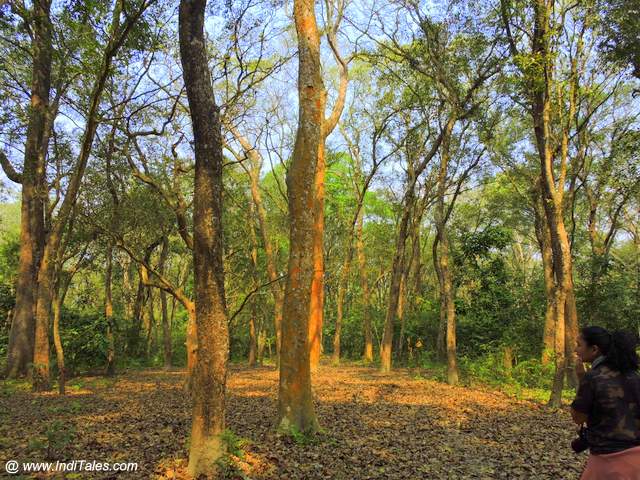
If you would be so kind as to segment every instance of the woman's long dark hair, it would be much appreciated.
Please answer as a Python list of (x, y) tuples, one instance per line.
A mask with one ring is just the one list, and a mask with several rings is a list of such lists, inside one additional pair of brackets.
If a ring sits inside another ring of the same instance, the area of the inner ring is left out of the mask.
[(638, 343), (638, 336), (628, 331), (616, 331), (609, 333), (606, 329), (596, 326), (582, 328), (581, 334), (586, 343), (591, 346), (597, 346), (605, 358), (604, 364), (608, 366), (612, 369), (624, 373), (631, 371), (637, 371), (639, 367), (639, 360), (636, 350)]

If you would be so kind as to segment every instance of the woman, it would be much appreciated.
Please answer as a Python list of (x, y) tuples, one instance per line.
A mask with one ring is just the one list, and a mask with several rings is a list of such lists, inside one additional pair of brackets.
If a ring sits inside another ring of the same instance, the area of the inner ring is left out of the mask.
[[(580, 480), (640, 480), (640, 376), (638, 372), (638, 356), (635, 351), (637, 342), (634, 336), (624, 332), (610, 333), (602, 327), (595, 327), (582, 328), (575, 351), (581, 361), (577, 363), (576, 370), (580, 383), (576, 397), (572, 404), (571, 412), (573, 420), (579, 425), (588, 424), (585, 437), (591, 452)], [(585, 373), (581, 362), (592, 364), (591, 370)]]

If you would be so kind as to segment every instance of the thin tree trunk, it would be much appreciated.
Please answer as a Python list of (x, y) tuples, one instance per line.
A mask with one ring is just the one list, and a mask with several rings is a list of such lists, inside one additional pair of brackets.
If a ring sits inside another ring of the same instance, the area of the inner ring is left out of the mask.
[(194, 277), (197, 345), (197, 355), (191, 387), (193, 410), (188, 472), (195, 478), (201, 475), (212, 477), (218, 474), (219, 467), (217, 461), (224, 455), (226, 448), (222, 435), (225, 429), (225, 401), (229, 338), (224, 286), (224, 273), (222, 259), (222, 137), (219, 110), (215, 103), (211, 78), (208, 66), (204, 33), (204, 23), (206, 0), (181, 0), (179, 10), (179, 32), (180, 54), (192, 122), (195, 150), (194, 222)]
[[(172, 367), (172, 345), (171, 328), (167, 305), (167, 295), (164, 290), (160, 290), (159, 295), (160, 295), (162, 322), (163, 344), (163, 361), (165, 370), (170, 370)], [(165, 272), (167, 258), (169, 251), (169, 242), (167, 237), (164, 237), (163, 240), (158, 269), (163, 276)]]
[(408, 235), (408, 230), (409, 218), (411, 214), (414, 197), (415, 180), (410, 179), (408, 188), (403, 203), (403, 212), (396, 241), (396, 247), (392, 267), (391, 281), (383, 336), (381, 346), (381, 364), (380, 368), (381, 372), (386, 373), (390, 372), (392, 367), (392, 355), (393, 333), (394, 325), (397, 314), (400, 294), (401, 281), (404, 269), (406, 240)]
[(364, 346), (363, 359), (369, 363), (373, 361), (373, 340), (370, 311), (370, 293), (366, 270), (366, 264), (364, 248), (363, 233), (363, 210), (361, 209), (357, 217), (356, 238), (356, 248), (359, 268), (359, 272), (362, 295), (362, 312), (363, 316)]
[[(333, 341), (332, 363), (337, 366), (340, 362), (341, 348), (341, 332), (343, 316), (344, 303), (349, 281), (353, 249), (354, 226), (352, 224), (347, 242), (347, 250), (343, 264), (339, 282), (336, 303), (336, 318), (335, 331)], [(360, 214), (361, 205), (358, 205), (356, 215)]]
[(60, 290), (58, 285), (56, 288), (53, 306), (53, 337), (56, 354), (58, 373), (58, 390), (60, 395), (65, 395), (65, 387), (66, 377), (64, 356), (64, 352), (60, 334), (61, 307), (64, 299), (59, 290)]
[(400, 329), (397, 341), (396, 350), (395, 354), (398, 360), (402, 360), (402, 356), (405, 331), (405, 307), (407, 292), (407, 283), (408, 271), (410, 267), (411, 261), (409, 258), (409, 262), (405, 262), (405, 267), (402, 273), (400, 284), (399, 298), (398, 301), (397, 317), (400, 322)]
[(551, 239), (542, 202), (541, 191), (542, 186), (540, 184), (534, 188), (533, 198), (533, 202), (535, 221), (535, 231), (537, 240), (541, 251), (544, 279), (546, 302), (544, 327), (543, 336), (543, 347), (541, 361), (543, 365), (547, 365), (553, 358), (555, 349), (555, 323), (553, 307), (554, 286), (555, 282), (553, 267), (553, 256), (551, 248)]
[[(456, 338), (456, 317), (452, 274), (449, 265), (450, 261), (449, 254), (449, 242), (447, 230), (447, 215), (445, 207), (445, 198), (447, 185), (450, 142), (451, 135), (456, 118), (452, 117), (446, 125), (443, 138), (438, 179), (438, 186), (436, 216), (437, 241), (434, 248), (438, 265), (437, 271), (439, 276), (440, 298), (441, 309), (440, 313), (441, 321), (443, 320), (443, 307), (446, 314), (446, 343), (447, 377), (449, 385), (457, 385), (459, 376), (457, 367)], [(455, 198), (450, 201), (455, 202)]]
[[(257, 296), (254, 296), (251, 302), (251, 313), (249, 321), (249, 345), (248, 366), (253, 367), (257, 364), (258, 350), (258, 340), (259, 332), (256, 331), (257, 317)], [(258, 249), (257, 238), (254, 226), (253, 219), (255, 213), (255, 209), (253, 203), (249, 202), (249, 217), (248, 222), (251, 241), (251, 267), (253, 286), (255, 290), (259, 287), (258, 277)]]
[(129, 257), (125, 257), (125, 260), (122, 261), (121, 265), (123, 273), (122, 281), (124, 310), (125, 316), (127, 320), (131, 321), (133, 317), (132, 298), (130, 272), (130, 261)]
[(457, 365), (456, 338), (456, 317), (452, 278), (449, 266), (449, 244), (447, 232), (443, 231), (440, 244), (440, 263), (442, 272), (444, 289), (442, 295), (445, 297), (447, 325), (446, 335), (447, 367), (447, 377), (449, 385), (457, 385), (459, 376)]
[(154, 303), (154, 297), (153, 290), (149, 287), (147, 298), (147, 321), (145, 327), (145, 331), (146, 337), (144, 354), (146, 361), (150, 360), (152, 351), (153, 343), (153, 333), (156, 323)]
[(105, 371), (106, 375), (111, 376), (115, 375), (115, 349), (114, 326), (112, 292), (112, 275), (113, 253), (113, 246), (110, 241), (107, 248), (106, 257), (105, 280), (105, 317), (107, 325), (107, 361)]
[(137, 356), (140, 340), (140, 333), (142, 326), (143, 304), (144, 306), (146, 288), (145, 287), (142, 279), (143, 275), (143, 266), (139, 266), (139, 275), (137, 291), (132, 311), (132, 320), (131, 329), (129, 335), (129, 354), (133, 356)]
[[(317, 209), (319, 205), (316, 197), (317, 167), (322, 158), (324, 145), (322, 133), (326, 95), (321, 73), (320, 56), (320, 40), (315, 17), (314, 2), (310, 0), (294, 0), (294, 16), (298, 41), (298, 75), (299, 119), (292, 159), (287, 176), (290, 228), (290, 249), (283, 314), (278, 405), (278, 430), (289, 433), (301, 432), (306, 434), (316, 432), (319, 428), (312, 399), (310, 356), (310, 326), (312, 287), (317, 295), (316, 256), (314, 252), (317, 247)], [(313, 308), (320, 307), (317, 297)]]
[(274, 327), (276, 338), (276, 347), (277, 359), (279, 359), (281, 340), (282, 311), (284, 296), (281, 284), (278, 282), (277, 265), (273, 245), (268, 230), (266, 218), (266, 212), (262, 201), (262, 197), (259, 185), (259, 178), (261, 166), (263, 162), (259, 153), (239, 131), (234, 127), (230, 125), (229, 129), (236, 139), (240, 144), (251, 162), (251, 167), (247, 169), (250, 179), (250, 189), (255, 210), (256, 215), (258, 220), (259, 230), (264, 247), (266, 260), (267, 274), (270, 282), (274, 303)]

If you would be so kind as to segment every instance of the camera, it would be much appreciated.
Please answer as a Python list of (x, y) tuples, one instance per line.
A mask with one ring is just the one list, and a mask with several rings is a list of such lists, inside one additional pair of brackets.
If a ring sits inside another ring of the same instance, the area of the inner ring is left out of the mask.
[(572, 450), (576, 453), (580, 453), (584, 451), (589, 448), (589, 445), (586, 436), (586, 430), (583, 426), (578, 433), (578, 438), (576, 438), (571, 442), (571, 446)]

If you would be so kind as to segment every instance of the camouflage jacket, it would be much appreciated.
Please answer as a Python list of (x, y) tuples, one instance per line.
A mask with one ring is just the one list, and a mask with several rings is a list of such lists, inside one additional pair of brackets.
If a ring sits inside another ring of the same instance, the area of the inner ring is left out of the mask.
[(592, 454), (606, 454), (620, 451), (640, 445), (640, 375), (636, 372), (622, 374), (600, 363), (583, 377), (572, 405), (575, 410), (588, 415), (586, 437)]

